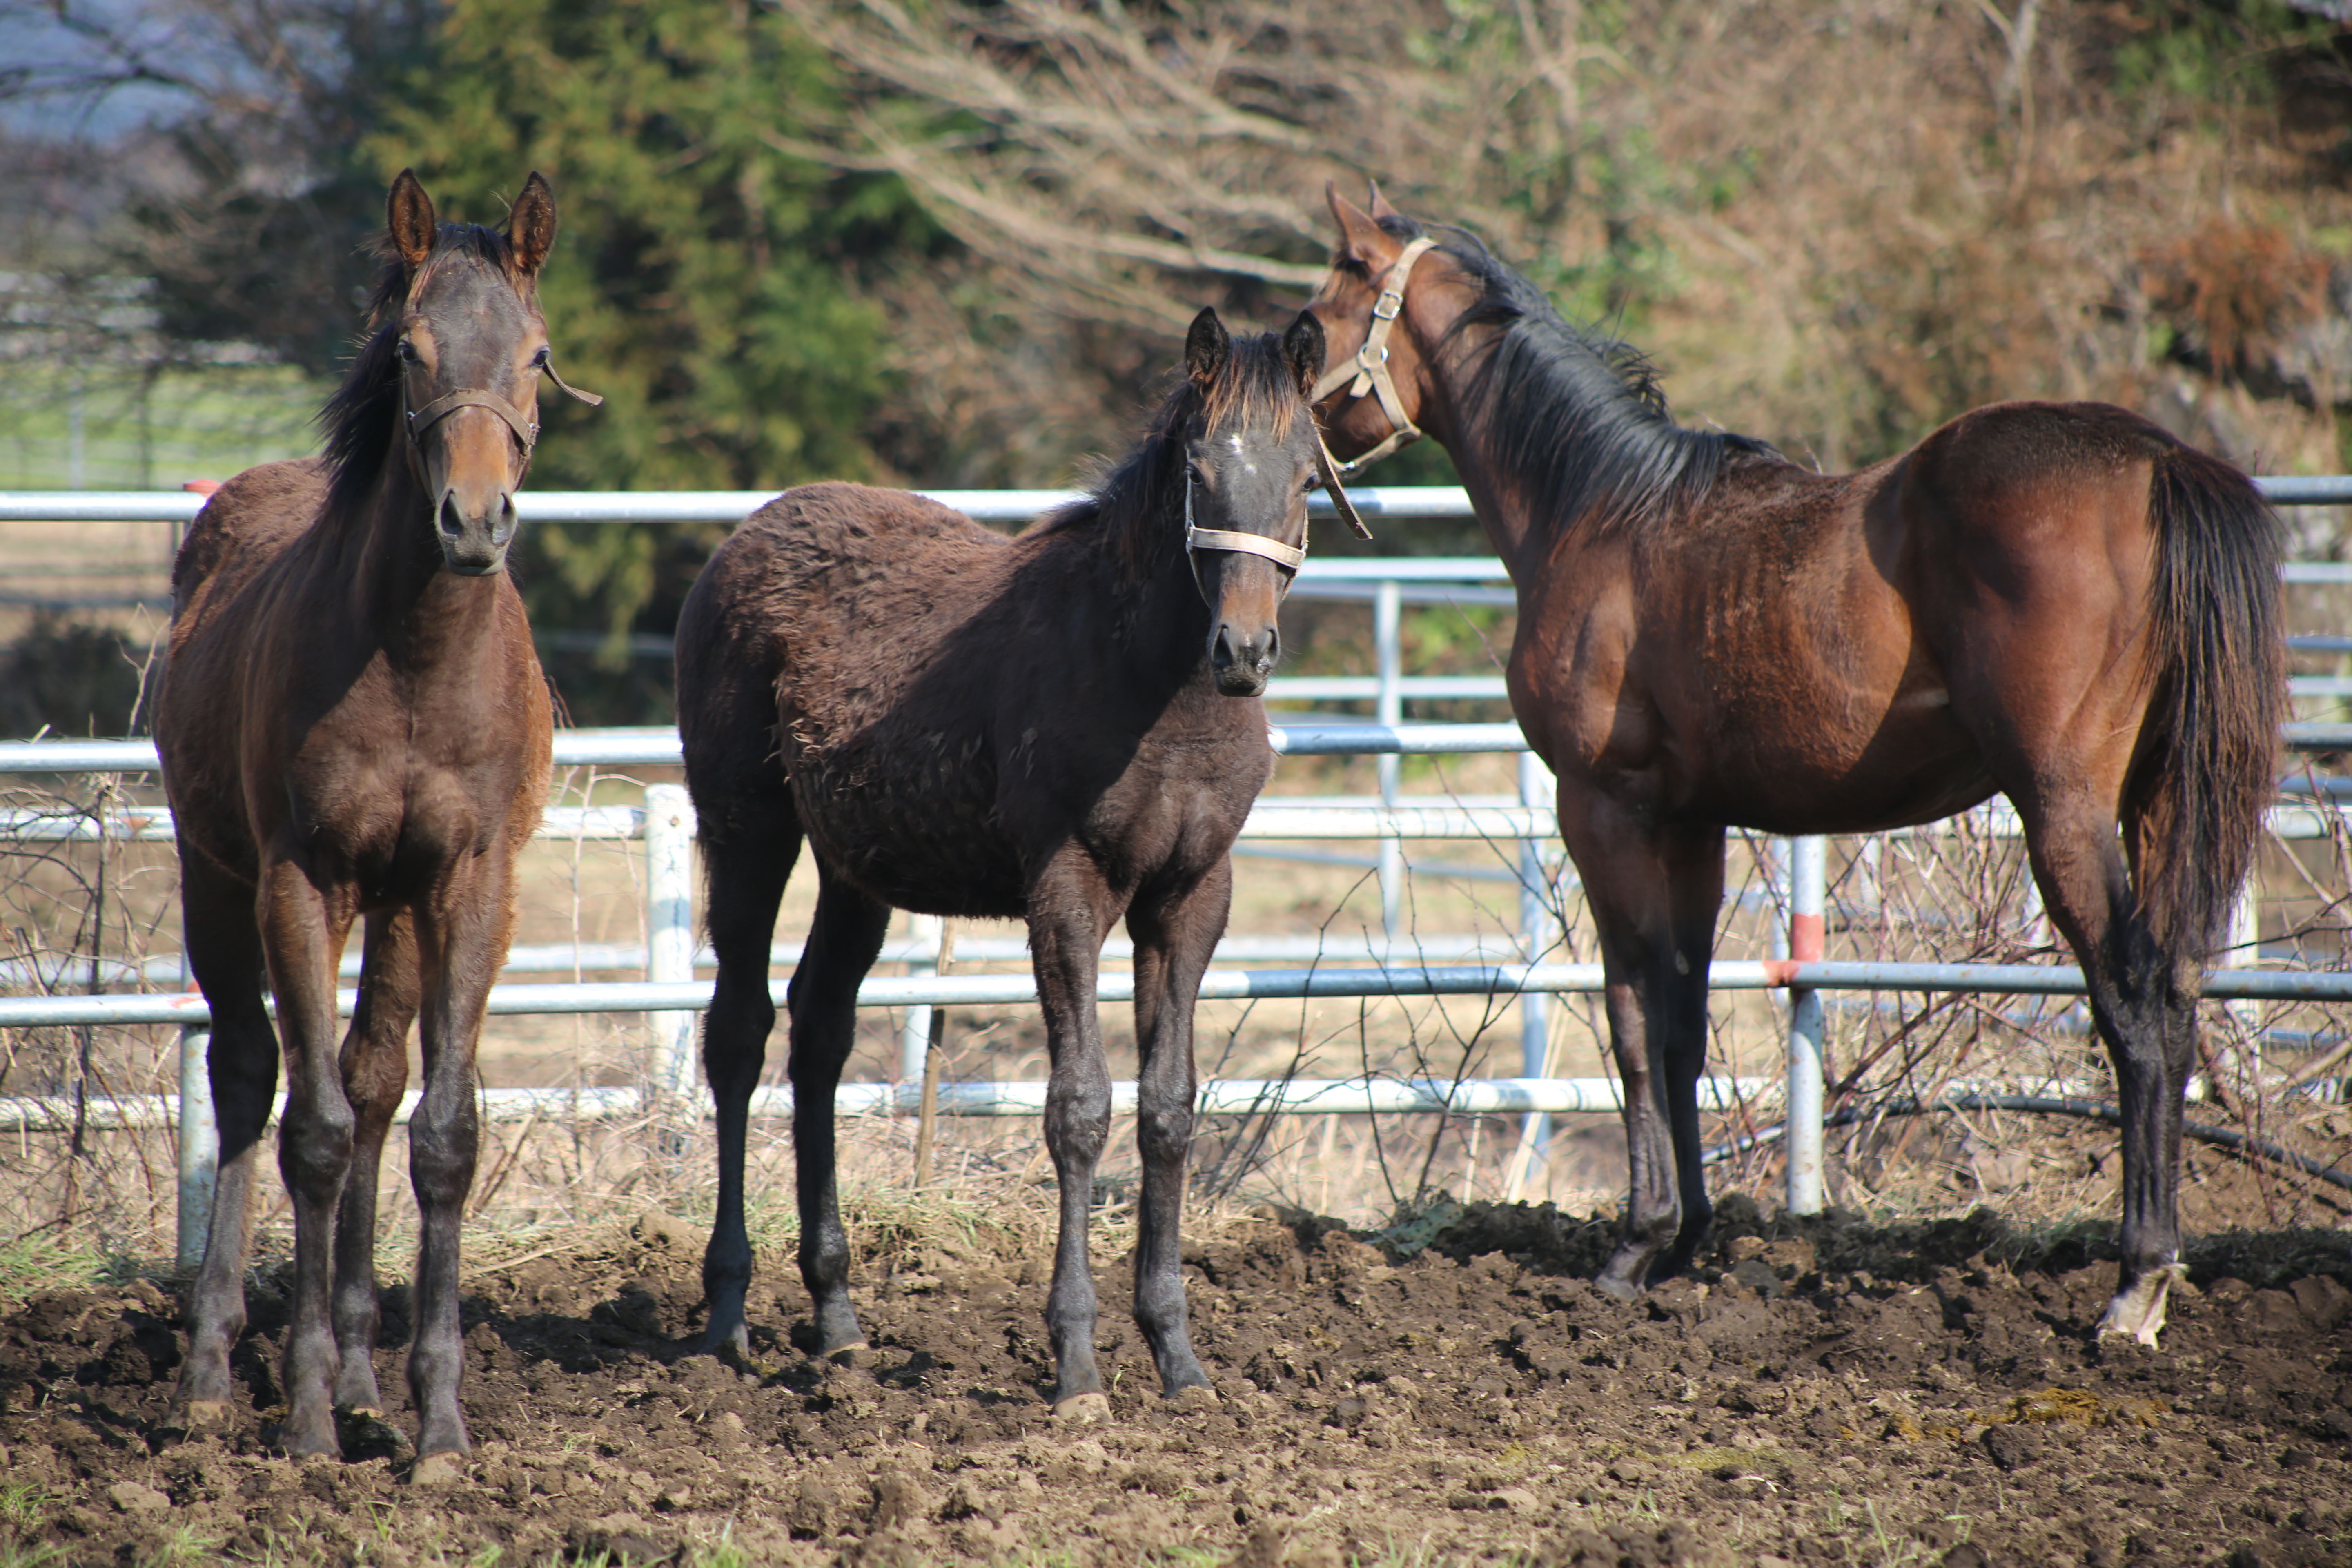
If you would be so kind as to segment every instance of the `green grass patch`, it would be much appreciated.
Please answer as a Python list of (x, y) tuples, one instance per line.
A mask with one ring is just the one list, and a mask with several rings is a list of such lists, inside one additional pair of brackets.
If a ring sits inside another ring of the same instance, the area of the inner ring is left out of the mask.
[(165, 370), (151, 374), (132, 367), (99, 366), (76, 372), (62, 366), (30, 363), (15, 366), (0, 384), (0, 489), (67, 489), (76, 483), (73, 429), (78, 405), (80, 427), (79, 488), (90, 489), (175, 489), (190, 479), (223, 479), (257, 463), (312, 455), (318, 448), (310, 420), (331, 388), (287, 366), (249, 365)]
[[(97, 1247), (49, 1231), (37, 1231), (0, 1244), (0, 1311), (12, 1310), (35, 1295), (58, 1289), (89, 1289), (120, 1276), (119, 1261)], [(0, 1522), (7, 1517), (0, 1511)]]

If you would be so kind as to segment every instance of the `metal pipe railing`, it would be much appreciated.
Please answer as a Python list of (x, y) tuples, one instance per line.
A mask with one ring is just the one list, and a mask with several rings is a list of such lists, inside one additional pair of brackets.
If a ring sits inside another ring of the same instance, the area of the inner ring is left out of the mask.
[[(1519, 841), (1524, 957), (1541, 952), (1543, 842), (1558, 830), (1526, 757), (1517, 802), (1419, 806), (1397, 795), (1394, 757), (1527, 750), (1515, 726), (1404, 724), (1402, 701), (1502, 696), (1498, 678), (1406, 678), (1401, 673), (1399, 606), (1408, 600), (1507, 601), (1500, 563), (1486, 558), (1320, 558), (1308, 563), (1299, 592), (1371, 599), (1376, 617), (1376, 677), (1286, 678), (1273, 693), (1278, 700), (1373, 700), (1380, 724), (1277, 723), (1270, 742), (1283, 755), (1374, 755), (1383, 759), (1380, 802), (1260, 803), (1243, 830), (1245, 838), (1379, 840), (1385, 927), (1392, 933), (1403, 868), (1395, 845), (1405, 837)], [(646, 809), (598, 807), (551, 812), (546, 837), (647, 839), (648, 942), (643, 984), (496, 987), (493, 1012), (646, 1011), (656, 1020), (658, 1088), (675, 1095), (692, 1082), (692, 1011), (708, 1001), (709, 985), (694, 983), (690, 915), (691, 816), (677, 786), (655, 785)], [(1789, 961), (1714, 966), (1717, 988), (1790, 987), (1790, 1209), (1818, 1208), (1821, 991), (1832, 989), (1908, 989), (2080, 995), (2080, 973), (2059, 966), (1826, 963), (1820, 959), (1822, 840), (1791, 843)], [(1529, 964), (1290, 972), (1213, 971), (1202, 995), (1239, 984), (1246, 995), (1518, 994), (1525, 997), (1522, 1081), (1554, 1085), (1541, 1077), (1542, 994), (1597, 988), (1598, 966)], [(209, 1166), (189, 1150), (206, 1143), (200, 998), (100, 996), (0, 999), (0, 1025), (14, 1005), (36, 1006), (42, 1022), (183, 1022), (183, 1227), (209, 1198)], [(735, 522), (772, 498), (769, 492), (540, 492), (518, 498), (525, 521), (570, 523)], [(186, 492), (0, 494), (0, 521), (190, 521), (205, 498)], [(0, 773), (152, 771), (156, 763), (151, 742), (108, 741), (0, 744)], [(674, 766), (681, 761), (674, 731), (565, 731), (554, 742), (557, 766)], [(869, 982), (860, 1005), (913, 1006), (1019, 999), (1026, 976), (913, 977)], [(2352, 976), (2327, 973), (2219, 972), (2207, 994), (2215, 997), (2339, 1001), (2352, 995)], [(169, 813), (131, 810), (109, 822), (19, 813), (0, 820), (0, 837), (170, 838)], [(1366, 487), (1350, 494), (1365, 516), (1395, 520), (1473, 516), (1465, 494), (1449, 487)], [(1077, 498), (1075, 491), (925, 492), (982, 521), (1020, 521)], [(2281, 505), (2352, 503), (2352, 476), (2257, 481)], [(2298, 722), (2283, 727), (2282, 743), (2292, 752), (2352, 751), (2352, 724)], [(2332, 806), (2284, 805), (2271, 812), (2271, 831), (2283, 837), (2317, 837), (2329, 831)], [(1540, 1146), (1545, 1114), (1583, 1107), (1557, 1093), (1494, 1108), (1526, 1114), (1521, 1159)], [(2289, 584), (2352, 583), (2352, 563), (2289, 563), (2282, 576)], [(2293, 694), (2318, 698), (2352, 692), (2352, 679), (2298, 677)], [(2303, 637), (2290, 641), (2313, 652), (2352, 651), (2352, 639)], [(996, 1093), (990, 1105), (1026, 1104), (1009, 1086), (961, 1086)], [(1105, 975), (1103, 998), (1118, 1001), (1132, 978)], [(73, 1014), (76, 1005), (106, 1011), (105, 1018)]]

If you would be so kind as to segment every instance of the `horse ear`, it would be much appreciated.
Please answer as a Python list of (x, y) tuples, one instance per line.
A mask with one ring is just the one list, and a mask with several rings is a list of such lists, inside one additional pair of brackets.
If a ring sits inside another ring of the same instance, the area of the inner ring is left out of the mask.
[(1327, 181), (1327, 204), (1340, 232), (1339, 249), (1341, 257), (1353, 259), (1376, 273), (1394, 260), (1403, 248), (1381, 227), (1372, 216), (1347, 201), (1338, 191), (1336, 182)]
[(509, 210), (508, 237), (515, 268), (524, 276), (536, 275), (551, 248), (556, 225), (555, 208), (550, 186), (539, 172), (533, 171)]
[(1215, 382), (1225, 367), (1230, 356), (1230, 337), (1212, 306), (1205, 308), (1195, 317), (1188, 331), (1185, 347), (1185, 365), (1191, 379), (1196, 385), (1206, 388)]
[(1402, 216), (1386, 199), (1375, 181), (1370, 183), (1370, 216), (1376, 220), (1390, 217)]
[(1319, 320), (1310, 311), (1301, 311), (1281, 340), (1281, 353), (1284, 363), (1290, 370), (1303, 395), (1311, 395), (1312, 389), (1322, 374), (1326, 355), (1325, 335)]
[(437, 234), (437, 223), (432, 202), (411, 168), (403, 170), (393, 184), (387, 201), (387, 230), (392, 247), (412, 272), (430, 257)]

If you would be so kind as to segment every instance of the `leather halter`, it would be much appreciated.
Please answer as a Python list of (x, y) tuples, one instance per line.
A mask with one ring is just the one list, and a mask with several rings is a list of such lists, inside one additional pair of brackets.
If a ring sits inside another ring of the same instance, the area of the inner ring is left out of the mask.
[[(520, 445), (526, 468), (533, 452), (540, 427), (537, 422), (527, 418), (516, 405), (484, 388), (449, 393), (405, 414), (404, 422), (408, 442), (413, 449), (434, 426), (460, 408), (470, 406), (487, 408), (498, 416), (513, 432)], [(601, 405), (604, 397), (570, 386), (546, 360), (534, 368), (545, 372), (562, 391), (592, 406)], [(407, 396), (405, 374), (402, 377), (403, 401)]]
[[(1185, 546), (1189, 563), (1200, 550), (1235, 552), (1261, 556), (1286, 569), (1279, 595), (1286, 597), (1292, 581), (1306, 559), (1310, 534), (1304, 529), (1300, 544), (1295, 547), (1258, 533), (1199, 528), (1193, 521), (1192, 476), (1188, 467), (1185, 481)], [(1339, 481), (1338, 468), (1317, 426), (1316, 471), (1338, 512), (1358, 536), (1368, 541), (1373, 537)], [(1195, 563), (1196, 588), (1199, 582)]]
[[(1188, 468), (1184, 489), (1185, 547), (1189, 563), (1202, 550), (1250, 553), (1268, 560), (1286, 570), (1278, 596), (1286, 596), (1290, 583), (1306, 558), (1307, 535), (1303, 529), (1301, 545), (1294, 547), (1265, 535), (1243, 531), (1198, 528), (1193, 521), (1192, 478)], [(1196, 588), (1199, 582), (1195, 563)]]
[(1423, 255), (1438, 245), (1434, 238), (1424, 237), (1410, 242), (1382, 275), (1383, 285), (1371, 311), (1364, 342), (1351, 360), (1328, 371), (1310, 392), (1309, 402), (1318, 404), (1344, 384), (1349, 398), (1361, 398), (1368, 391), (1375, 395), (1392, 428), (1389, 436), (1370, 450), (1337, 467), (1338, 473), (1351, 477), (1366, 467), (1420, 438), (1423, 433), (1406, 414), (1388, 367), (1387, 338), (1402, 308), (1404, 292), (1412, 267)]

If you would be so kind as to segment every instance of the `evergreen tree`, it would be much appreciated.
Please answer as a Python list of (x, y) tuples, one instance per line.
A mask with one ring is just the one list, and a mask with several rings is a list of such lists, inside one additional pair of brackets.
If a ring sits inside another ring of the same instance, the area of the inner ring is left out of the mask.
[[(560, 235), (540, 286), (560, 368), (607, 399), (600, 410), (543, 396), (546, 434), (532, 479), (540, 489), (776, 489), (817, 479), (877, 477), (863, 428), (884, 392), (885, 317), (856, 287), (858, 262), (940, 240), (894, 178), (823, 169), (789, 153), (804, 112), (831, 104), (835, 67), (784, 20), (731, 0), (452, 0), (442, 18), (430, 67), (417, 70), (369, 152), (386, 176), (412, 165), (445, 206), (485, 222), (530, 168), (544, 172), (556, 187)], [(525, 567), (534, 614), (549, 627), (602, 625), (613, 634), (604, 664), (616, 669), (627, 630), (667, 631), (683, 589), (719, 531), (584, 526), (531, 531), (538, 568)]]

